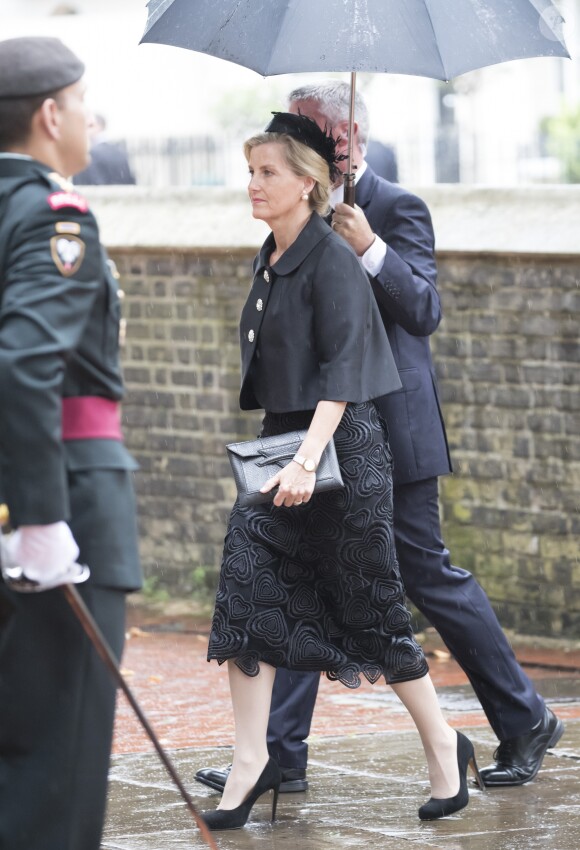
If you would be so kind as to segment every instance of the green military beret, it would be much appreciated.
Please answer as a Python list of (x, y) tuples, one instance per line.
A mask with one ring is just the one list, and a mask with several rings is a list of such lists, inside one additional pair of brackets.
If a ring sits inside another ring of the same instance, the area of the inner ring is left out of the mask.
[(22, 37), (0, 41), (0, 98), (17, 98), (37, 96), (61, 89), (78, 81), (84, 74), (85, 66), (70, 49), (57, 38), (41, 37)]

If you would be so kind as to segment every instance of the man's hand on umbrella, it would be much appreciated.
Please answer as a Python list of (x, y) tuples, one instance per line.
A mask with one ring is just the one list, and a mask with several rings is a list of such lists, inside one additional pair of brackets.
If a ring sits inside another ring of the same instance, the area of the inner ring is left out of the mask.
[(369, 225), (364, 213), (361, 208), (355, 205), (355, 208), (343, 203), (338, 203), (332, 218), (332, 226), (335, 231), (349, 243), (359, 257), (363, 256), (373, 243), (375, 239), (375, 235)]

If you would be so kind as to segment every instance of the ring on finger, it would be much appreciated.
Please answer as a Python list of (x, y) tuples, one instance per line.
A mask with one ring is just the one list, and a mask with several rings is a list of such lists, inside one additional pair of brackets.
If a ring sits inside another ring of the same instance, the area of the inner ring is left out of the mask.
[(302, 499), (301, 501), (297, 501), (294, 503), (296, 506), (304, 504), (303, 503)]

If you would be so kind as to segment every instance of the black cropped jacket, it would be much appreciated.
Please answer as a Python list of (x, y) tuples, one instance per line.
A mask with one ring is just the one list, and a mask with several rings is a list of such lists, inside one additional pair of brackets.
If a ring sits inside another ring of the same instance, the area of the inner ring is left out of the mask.
[(253, 285), (241, 315), (240, 332), (242, 367), (240, 405), (242, 409), (262, 408), (274, 413), (314, 409), (320, 400), (362, 403), (399, 389), (401, 385), (385, 329), (367, 276), (354, 251), (314, 212), (295, 241), (273, 266), (268, 261), (276, 246), (273, 234), (269, 235), (254, 262)]

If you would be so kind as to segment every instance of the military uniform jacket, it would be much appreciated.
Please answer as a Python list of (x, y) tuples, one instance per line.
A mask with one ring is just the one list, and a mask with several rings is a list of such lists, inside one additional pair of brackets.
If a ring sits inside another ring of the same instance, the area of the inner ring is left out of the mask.
[(14, 525), (46, 524), (70, 518), (68, 474), (77, 469), (131, 469), (137, 466), (120, 441), (106, 439), (62, 441), (62, 396), (98, 396), (117, 401), (124, 395), (118, 355), (119, 302), (118, 289), (101, 246), (96, 221), (83, 198), (47, 167), (31, 159), (0, 157), (0, 485)]
[(242, 359), (242, 380), (240, 403), (242, 409), (263, 408), (271, 412), (288, 412), (314, 409), (320, 400), (362, 403), (398, 389), (401, 385), (388, 340), (368, 278), (354, 252), (315, 212), (296, 239), (275, 264), (270, 266), (270, 257), (276, 246), (273, 234), (268, 237), (254, 263), (253, 285), (241, 316), (240, 331)]

